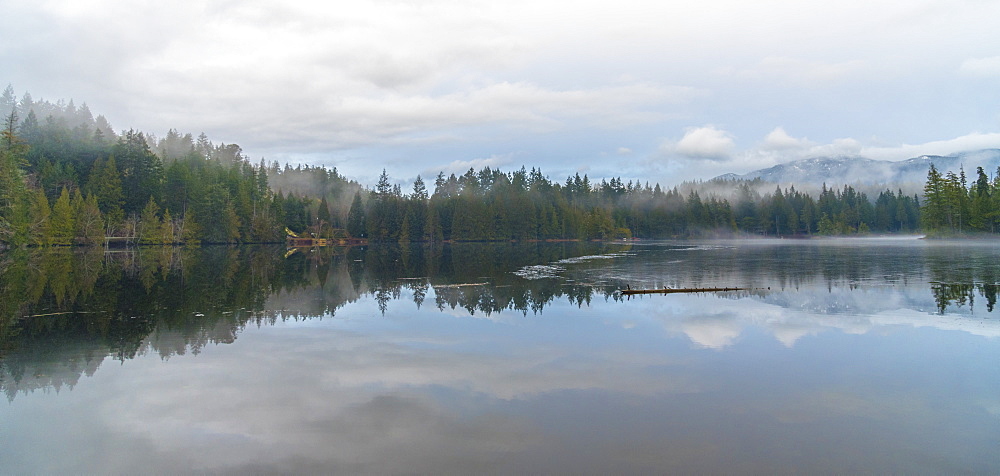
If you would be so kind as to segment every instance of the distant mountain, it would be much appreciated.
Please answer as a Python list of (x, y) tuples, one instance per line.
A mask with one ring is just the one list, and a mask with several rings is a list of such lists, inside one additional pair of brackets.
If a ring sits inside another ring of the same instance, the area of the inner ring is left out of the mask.
[(1000, 149), (985, 149), (944, 156), (927, 155), (900, 161), (875, 160), (857, 156), (853, 157), (823, 157), (803, 159), (743, 174), (727, 174), (719, 176), (715, 180), (751, 179), (759, 178), (764, 181), (783, 184), (808, 185), (818, 185), (825, 183), (829, 186), (852, 184), (887, 185), (924, 183), (929, 168), (932, 163), (943, 173), (949, 171), (958, 172), (962, 166), (969, 177), (974, 177), (977, 167), (982, 166), (986, 172), (992, 176), (1000, 165)]

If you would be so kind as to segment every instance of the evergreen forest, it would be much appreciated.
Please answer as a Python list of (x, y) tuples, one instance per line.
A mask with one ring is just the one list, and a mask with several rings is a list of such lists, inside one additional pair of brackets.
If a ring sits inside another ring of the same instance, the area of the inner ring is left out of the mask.
[(28, 92), (18, 99), (10, 85), (0, 94), (0, 111), (5, 111), (0, 141), (0, 244), (7, 246), (140, 245), (283, 242), (288, 231), (320, 237), (349, 236), (377, 242), (600, 240), (743, 236), (790, 236), (919, 233), (946, 235), (1000, 232), (1000, 170), (990, 176), (980, 166), (970, 184), (964, 171), (943, 173), (931, 166), (922, 196), (886, 189), (873, 197), (848, 185), (823, 189), (812, 194), (755, 180), (713, 181), (669, 188), (615, 178), (594, 181), (578, 174), (554, 181), (535, 168), (506, 172), (488, 167), (459, 175), (439, 173), (429, 185), (419, 175), (405, 191), (384, 171), (371, 189), (339, 174), (336, 168), (252, 162), (237, 144), (213, 143), (208, 137), (170, 130), (161, 138), (133, 129), (116, 132), (104, 116), (95, 116), (84, 102), (34, 100)]

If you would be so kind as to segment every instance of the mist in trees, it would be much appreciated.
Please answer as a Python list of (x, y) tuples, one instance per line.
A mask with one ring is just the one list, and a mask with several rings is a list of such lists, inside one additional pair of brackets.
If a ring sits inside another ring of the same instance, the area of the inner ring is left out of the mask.
[(214, 144), (202, 133), (197, 139), (172, 129), (161, 139), (130, 128), (117, 135), (103, 116), (94, 117), (86, 105), (78, 107), (73, 102), (34, 100), (29, 93), (17, 101), (10, 85), (0, 97), (0, 107), (10, 111), (5, 120), (0, 154), (0, 241), (9, 245), (60, 246), (98, 244), (107, 242), (141, 244), (273, 242), (284, 241), (285, 214), (302, 222), (302, 229), (314, 223), (319, 201), (300, 196), (289, 197), (274, 193), (268, 182), (269, 170), (262, 162), (254, 166), (236, 144)]
[(562, 181), (553, 180), (535, 168), (506, 172), (491, 168), (471, 169), (460, 175), (439, 173), (430, 184), (419, 175), (405, 191), (384, 169), (372, 189), (340, 175), (335, 168), (250, 161), (237, 144), (214, 143), (203, 133), (196, 136), (171, 129), (161, 138), (132, 129), (116, 133), (106, 118), (72, 102), (36, 100), (26, 92), (19, 100), (9, 85), (0, 96), (0, 108), (7, 111), (0, 141), (0, 243), (16, 246), (60, 246), (122, 243), (151, 245), (217, 243), (283, 242), (287, 231), (317, 237), (351, 236), (378, 242), (601, 240), (722, 236), (795, 236), (925, 232), (938, 233), (998, 232), (1000, 203), (998, 175), (990, 178), (980, 167), (970, 184), (964, 171), (941, 173), (931, 166), (923, 197), (885, 188), (873, 197), (850, 186), (826, 187), (811, 194), (754, 180), (719, 180), (670, 188), (613, 178), (596, 181), (576, 173)]
[(835, 190), (824, 187), (816, 199), (791, 187), (761, 194), (759, 181), (729, 181), (710, 184), (713, 191), (704, 198), (697, 187), (687, 186), (687, 194), (678, 187), (668, 189), (615, 178), (592, 183), (588, 177), (577, 174), (562, 182), (552, 181), (538, 169), (504, 172), (487, 167), (478, 171), (471, 169), (461, 176), (438, 174), (429, 197), (421, 176), (414, 181), (412, 194), (403, 194), (383, 169), (377, 186), (366, 196), (359, 191), (352, 200), (347, 229), (353, 234), (377, 241), (518, 241), (574, 239), (579, 240), (610, 240), (628, 238), (676, 238), (718, 236), (846, 235), (874, 233), (907, 233), (919, 230), (920, 198), (885, 189), (875, 200), (849, 186)]

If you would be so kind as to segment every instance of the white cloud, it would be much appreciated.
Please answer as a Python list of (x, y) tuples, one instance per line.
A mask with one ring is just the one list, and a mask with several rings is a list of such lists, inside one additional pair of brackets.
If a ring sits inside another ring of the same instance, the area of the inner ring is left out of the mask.
[(804, 138), (791, 137), (782, 127), (777, 127), (765, 136), (755, 147), (739, 150), (727, 133), (712, 126), (701, 127), (689, 129), (682, 140), (676, 143), (665, 141), (657, 152), (643, 162), (644, 172), (636, 172), (637, 176), (648, 177), (665, 185), (677, 184), (682, 181), (704, 180), (728, 173), (741, 174), (801, 159), (816, 157), (858, 156), (879, 160), (897, 161), (925, 155), (946, 155), (983, 149), (1000, 148), (1000, 133), (972, 133), (951, 139), (915, 144), (903, 144), (895, 146), (871, 145), (854, 138), (838, 138), (826, 143), (817, 143)]
[(810, 147), (814, 144), (805, 138), (795, 138), (789, 135), (783, 127), (778, 126), (765, 137), (761, 148), (768, 150), (799, 150)]
[(932, 141), (919, 144), (905, 144), (889, 147), (862, 147), (859, 153), (865, 157), (883, 160), (902, 160), (923, 155), (946, 155), (959, 152), (993, 148), (1000, 148), (1000, 133), (985, 133), (976, 132), (951, 139)]
[(428, 177), (433, 177), (439, 172), (444, 172), (446, 176), (452, 173), (457, 175), (461, 175), (467, 172), (471, 168), (478, 171), (486, 167), (495, 168), (500, 168), (511, 165), (513, 163), (511, 155), (495, 155), (490, 157), (470, 160), (458, 160), (450, 162), (443, 170), (424, 170)]
[[(251, 156), (286, 161), (320, 160), (355, 174), (345, 162), (362, 160), (376, 169), (399, 166), (401, 175), (413, 175), (427, 167), (496, 154), (523, 153), (529, 165), (559, 171), (599, 165), (624, 142), (638, 154), (652, 155), (635, 144), (654, 145), (662, 131), (694, 124), (726, 124), (726, 132), (712, 127), (695, 129), (661, 151), (675, 162), (657, 166), (675, 171), (682, 160), (692, 176), (705, 176), (724, 164), (772, 163), (811, 153), (855, 153), (867, 146), (831, 140), (834, 136), (881, 137), (888, 143), (928, 143), (935, 134), (996, 128), (996, 92), (981, 81), (957, 94), (935, 94), (955, 73), (984, 78), (1000, 77), (1000, 59), (991, 48), (1000, 3), (873, 2), (816, 4), (805, 10), (792, 1), (761, 5), (733, 0), (709, 0), (695, 4), (625, 0), (615, 4), (586, 0), (572, 5), (524, 0), (506, 2), (427, 0), (412, 2), (359, 1), (348, 4), (262, 0), (211, 2), (180, 0), (168, 4), (143, 2), (121, 9), (112, 1), (46, 0), (5, 4), (8, 17), (17, 19), (0, 32), (0, 59), (14, 88), (53, 100), (73, 97), (121, 127), (162, 134), (169, 128), (206, 133), (212, 140), (239, 143)], [(759, 145), (739, 144), (735, 137), (757, 136), (761, 121), (807, 132), (811, 141), (776, 129)], [(900, 119), (921, 116), (901, 129)]]
[(960, 67), (960, 72), (966, 75), (974, 77), (991, 78), (995, 78), (1000, 77), (1000, 56), (992, 56), (994, 57), (976, 58), (971, 58), (963, 61)]
[(751, 67), (739, 70), (735, 72), (738, 77), (749, 79), (785, 82), (799, 82), (814, 88), (819, 83), (824, 83), (843, 80), (854, 74), (861, 73), (867, 66), (864, 61), (856, 60), (837, 62), (828, 62), (787, 57), (771, 56), (764, 58)]
[(851, 156), (860, 155), (864, 147), (861, 142), (852, 138), (838, 138), (827, 144), (822, 144), (811, 147), (808, 152), (808, 156)]
[(731, 134), (712, 125), (687, 129), (683, 137), (674, 148), (675, 152), (685, 157), (717, 160), (721, 160), (729, 158), (735, 147), (735, 143)]

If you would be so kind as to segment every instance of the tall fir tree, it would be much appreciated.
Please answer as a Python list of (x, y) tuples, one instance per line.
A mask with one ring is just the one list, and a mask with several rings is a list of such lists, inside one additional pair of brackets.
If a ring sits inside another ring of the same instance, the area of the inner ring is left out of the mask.
[(18, 245), (26, 244), (28, 240), (28, 197), (23, 168), (26, 163), (27, 144), (18, 135), (18, 117), (16, 111), (12, 110), (4, 119), (4, 126), (0, 136), (0, 241)]
[(90, 195), (86, 198), (82, 197), (78, 188), (74, 194), (74, 209), (76, 214), (75, 235), (75, 239), (78, 244), (87, 245), (95, 245), (103, 243), (104, 239), (104, 220), (98, 206), (95, 195)]
[(63, 188), (58, 199), (53, 206), (50, 218), (50, 228), (51, 244), (59, 246), (67, 246), (73, 244), (76, 233), (76, 223), (74, 211), (71, 202), (69, 191), (65, 188)]
[(128, 130), (119, 140), (114, 147), (114, 154), (120, 174), (124, 203), (123, 207), (125, 215), (140, 212), (150, 199), (159, 202), (162, 185), (163, 173), (162, 161), (150, 149), (144, 135), (140, 131)]
[(366, 222), (366, 213), (360, 191), (355, 193), (348, 215), (347, 226), (347, 233), (353, 237), (362, 237), (366, 236), (367, 223)]
[(31, 193), (29, 209), (29, 244), (36, 246), (44, 246), (50, 243), (50, 223), (51, 209), (45, 192), (40, 188), (35, 188)]
[(158, 244), (162, 244), (161, 235), (162, 222), (159, 216), (159, 207), (151, 196), (142, 210), (139, 220), (139, 244), (147, 245)]

